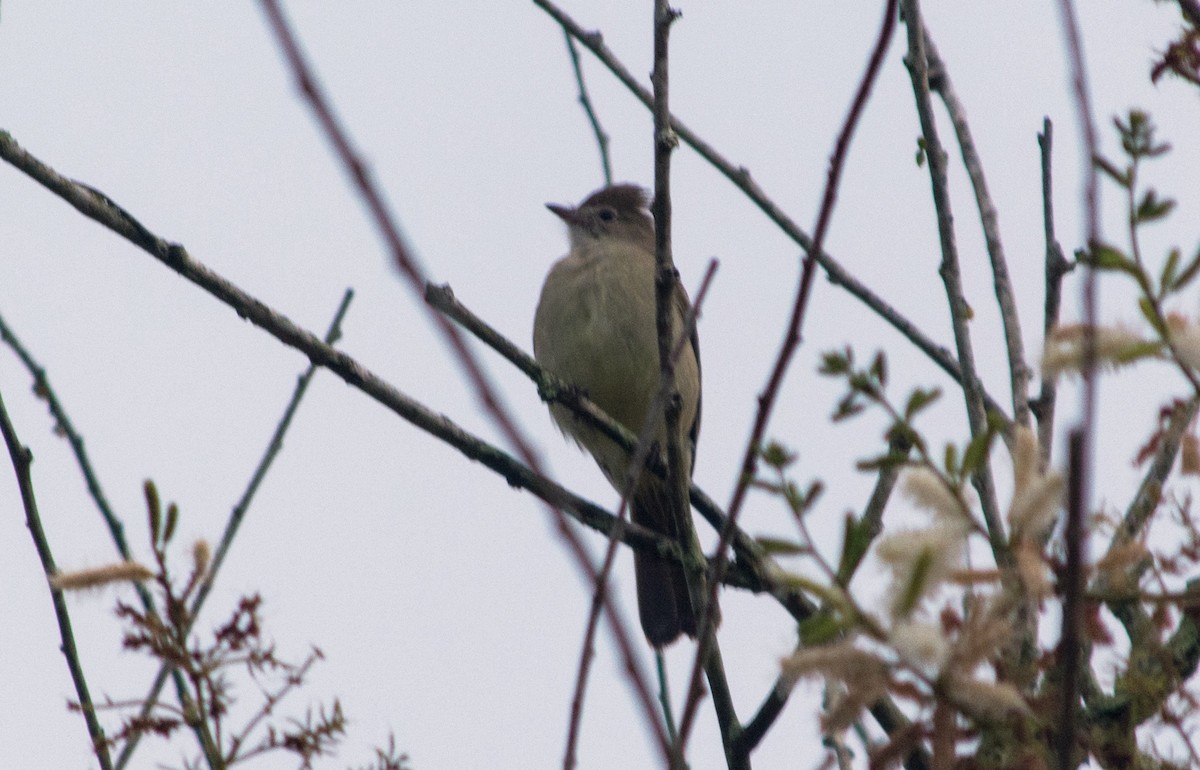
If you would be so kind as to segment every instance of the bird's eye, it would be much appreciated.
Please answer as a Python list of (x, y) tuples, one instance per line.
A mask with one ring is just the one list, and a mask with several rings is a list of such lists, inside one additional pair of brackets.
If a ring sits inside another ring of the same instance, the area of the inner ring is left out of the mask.
[(603, 208), (597, 213), (600, 219), (605, 222), (610, 222), (616, 219), (616, 212), (610, 208)]

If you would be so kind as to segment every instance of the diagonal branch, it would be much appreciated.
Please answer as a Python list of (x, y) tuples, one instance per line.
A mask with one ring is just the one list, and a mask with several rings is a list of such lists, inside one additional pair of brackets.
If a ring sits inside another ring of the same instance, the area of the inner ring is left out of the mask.
[[(112, 770), (113, 766), (106, 737), (97, 717), (75, 643), (70, 617), (61, 590), (50, 586), (50, 592), (60, 634), (61, 646), (71, 676), (92, 744), (92, 748), (103, 770)], [(20, 441), (3, 403), (0, 397), (0, 427), (15, 473), (29, 529), (46, 577), (54, 575), (57, 570), (50, 547), (41, 523), (31, 477), (32, 453)]]
[[(981, 436), (987, 429), (987, 408), (982, 387), (975, 368), (975, 358), (968, 328), (969, 308), (963, 293), (956, 240), (949, 196), (946, 153), (939, 140), (930, 99), (930, 82), (923, 24), (917, 0), (904, 0), (903, 13), (908, 33), (908, 55), (905, 60), (910, 73), (929, 170), (942, 256), (939, 272), (944, 283), (957, 350), (957, 357), (962, 373), (960, 381), (964, 396), (967, 415), (972, 436)], [(1002, 566), (1009, 566), (1012, 562), (999, 512), (999, 507), (989, 465), (983, 462), (971, 477), (978, 494), (995, 561)]]
[[(825, 272), (829, 281), (844, 288), (895, 329), (955, 381), (961, 384), (963, 375), (961, 369), (952, 352), (934, 341), (884, 299), (860, 281), (824, 250), (813, 250), (811, 238), (758, 186), (745, 167), (736, 166), (673, 115), (670, 124), (675, 134), (747, 196), (770, 220), (807, 253), (812, 255)], [(561, 27), (593, 53), (636, 98), (650, 110), (653, 106), (653, 96), (616, 57), (604, 43), (600, 33), (587, 31), (550, 0), (532, 0), (535, 4), (553, 18)], [(1006, 434), (1010, 433), (1010, 419), (1001, 405), (984, 392), (986, 407), (1004, 420)]]
[[(478, 439), (442, 415), (436, 414), (379, 378), (348, 355), (333, 348), (191, 257), (181, 245), (169, 242), (152, 233), (134, 217), (101, 192), (64, 177), (20, 147), (7, 132), (0, 130), (0, 157), (88, 216), (131, 242), (185, 278), (235, 309), (239, 316), (262, 328), (281, 342), (304, 353), (311, 361), (329, 370), (403, 418), (501, 474), (513, 486), (525, 487), (551, 506), (566, 506), (569, 513), (591, 527), (607, 532), (612, 517), (603, 510), (574, 495), (501, 450)], [(657, 712), (625, 623), (616, 619), (617, 609), (610, 599), (605, 605), (614, 621), (610, 624), (642, 708), (650, 717)], [(589, 583), (594, 581), (595, 570), (578, 538), (558, 515), (554, 516)], [(659, 730), (654, 737), (666, 755), (666, 736)], [(673, 551), (666, 543), (664, 555)]]
[(578, 91), (578, 100), (585, 113), (597, 143), (605, 185), (611, 185), (613, 181), (609, 151), (609, 136), (604, 130), (599, 121), (584, 80), (580, 59), (575, 41), (568, 32), (564, 31), (564, 37), (568, 51)]
[[(296, 386), (259, 462), (254, 470), (242, 496), (232, 509), (220, 542), (188, 611), (188, 628), (193, 627), (213, 584), (254, 496), (282, 447), (284, 437), (317, 369), (316, 364), (311, 364), (298, 379)], [(142, 736), (141, 724), (153, 711), (168, 673), (179, 678), (180, 674), (176, 666), (162, 665), (142, 703), (140, 715), (143, 721), (135, 721), (117, 762), (118, 770), (126, 766)], [(347, 289), (324, 337), (325, 344), (332, 346), (341, 338), (341, 325), (353, 296), (353, 290)]]
[(973, 189), (992, 270), (994, 287), (1003, 327), (1009, 369), (1014, 422), (1023, 425), (1029, 424), (1030, 411), (1028, 397), (1031, 370), (1026, 360), (1017, 305), (1000, 235), (997, 210), (988, 190), (982, 162), (970, 131), (965, 109), (958, 98), (947, 69), (926, 27), (922, 27), (929, 70), (929, 86), (939, 95), (951, 120), (967, 173)]

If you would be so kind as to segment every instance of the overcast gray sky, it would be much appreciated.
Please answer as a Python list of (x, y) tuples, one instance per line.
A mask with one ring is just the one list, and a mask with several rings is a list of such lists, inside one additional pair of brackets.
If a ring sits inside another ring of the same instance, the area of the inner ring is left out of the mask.
[[(283, 656), (298, 659), (315, 643), (327, 656), (287, 714), (337, 694), (352, 722), (337, 767), (365, 763), (390, 730), (418, 768), (546, 768), (560, 763), (588, 596), (540, 504), (322, 371), (243, 527), (200, 626), (210, 629), (242, 593), (261, 592), (266, 625)], [(7, 2), (0, 17), (0, 127), (57, 171), (101, 189), (153, 230), (306, 328), (322, 333), (346, 287), (356, 291), (340, 346), (401, 390), (485, 437), (496, 436), (414, 296), (397, 278), (367, 217), (297, 94), (256, 4)], [(531, 3), (304, 3), (287, 7), (309, 57), (432, 278), (524, 347), (544, 271), (566, 249), (565, 232), (543, 202), (575, 202), (602, 183), (596, 148), (580, 108), (560, 29)], [(178, 559), (195, 538), (216, 540), (307, 361), (7, 165), (0, 167), (0, 313), (44, 365), (86, 443), (137, 553), (149, 557), (141, 484), (147, 477), (182, 508)], [(812, 227), (832, 145), (879, 24), (880, 3), (684, 2), (672, 35), (672, 111), (755, 179), (801, 226)], [(927, 22), (967, 109), (997, 205), (1032, 359), (1040, 353), (1043, 249), (1037, 134), (1046, 115), (1055, 121), (1057, 226), (1068, 251), (1081, 242), (1079, 143), (1054, 2), (926, 3)], [(705, 410), (695, 478), (717, 501), (727, 502), (756, 404), (791, 304), (801, 253), (725, 180), (686, 147), (674, 162), (675, 261), (692, 291), (711, 256), (722, 263), (700, 320)], [(950, 344), (927, 171), (914, 163), (918, 130), (899, 29), (853, 145), (827, 250), (940, 342)], [(93, 767), (83, 723), (63, 705), (72, 695), (47, 594), (11, 473), (0, 471), (0, 765)], [(803, 342), (769, 433), (799, 451), (798, 479), (825, 478), (828, 489), (812, 521), (828, 549), (837, 548), (844, 512), (862, 508), (872, 479), (851, 470), (855, 458), (878, 451), (879, 419), (829, 424), (838, 389), (813, 373), (820, 351), (845, 345), (891, 351), (896, 391), (946, 379), (847, 294), (818, 280)], [(1194, 88), (1148, 82), (1149, 62), (1178, 26), (1174, 5), (1126, 0), (1090, 0), (1079, 5), (1104, 148), (1116, 149), (1109, 118), (1134, 106), (1149, 110), (1176, 151), (1148, 172), (1162, 191), (1183, 196), (1176, 214), (1148, 237), (1152, 253), (1169, 243), (1196, 248), (1199, 101)], [(41, 513), (62, 568), (103, 565), (115, 554), (76, 469), (15, 356), (0, 350), (0, 391), (23, 439), (32, 449)], [(790, 621), (772, 601), (725, 591), (722, 641), (739, 714), (753, 714), (795, 638)], [(579, 748), (580, 768), (647, 766), (658, 759), (604, 635)], [(1133, 447), (1153, 426), (1159, 396), (1180, 386), (1162, 373), (1130, 375), (1106, 385), (1097, 502), (1120, 505), (1131, 489)], [(68, 600), (94, 696), (141, 697), (154, 666), (122, 651), (112, 605), (131, 591), (110, 589)], [(608, 507), (617, 499), (589, 459), (559, 437), (529, 381), (480, 346), (482, 359), (558, 479)], [(962, 166), (952, 150), (952, 184), (977, 351), (992, 392), (1007, 392), (990, 276)], [(653, 183), (650, 114), (585, 52), (585, 75), (611, 143), (617, 179)], [(652, 3), (568, 2), (563, 6), (648, 83)], [(810, 767), (820, 762), (814, 688), (800, 688), (757, 756), (759, 767)], [(743, 523), (751, 534), (794, 534), (779, 501), (752, 496)], [(696, 770), (723, 766), (712, 713), (705, 708), (690, 756)], [(927, 424), (936, 444), (965, 436), (961, 405), (949, 397)], [(631, 566), (623, 553), (616, 580), (628, 618), (634, 618)], [(1105, 289), (1104, 317), (1136, 319), (1124, 294)], [(147, 744), (138, 767), (181, 760), (177, 749)], [(679, 643), (668, 658), (680, 690), (693, 650)], [(1105, 191), (1106, 233), (1120, 238), (1119, 199)], [(1066, 426), (1077, 408), (1069, 389), (1062, 406)], [(583, 533), (597, 555), (604, 539)], [(291, 766), (277, 756), (259, 767)], [(1077, 283), (1068, 281), (1070, 318)]]

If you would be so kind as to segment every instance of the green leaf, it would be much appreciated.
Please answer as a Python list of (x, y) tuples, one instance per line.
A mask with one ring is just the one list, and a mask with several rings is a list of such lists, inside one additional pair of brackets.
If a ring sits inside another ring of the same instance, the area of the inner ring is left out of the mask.
[(806, 554), (811, 551), (808, 547), (800, 543), (780, 538), (762, 536), (754, 539), (762, 548), (764, 552), (772, 556), (779, 555), (789, 556)]
[(845, 520), (842, 551), (839, 560), (837, 571), (837, 580), (839, 584), (846, 586), (869, 546), (871, 541), (870, 527), (866, 522), (856, 519), (853, 515), (847, 514)]
[(845, 374), (850, 371), (852, 364), (852, 354), (849, 348), (844, 351), (827, 351), (822, 354), (820, 367), (818, 368), (819, 373), (828, 376), (839, 376)]
[(885, 433), (884, 437), (890, 445), (894, 446), (898, 444), (917, 448), (919, 452), (924, 453), (925, 449), (925, 443), (921, 435), (906, 422), (900, 421), (895, 421)]
[(173, 502), (168, 505), (166, 524), (163, 533), (162, 541), (164, 545), (171, 540), (175, 531), (178, 520), (179, 513), (178, 506)]
[(161, 509), (160, 502), (155, 484), (152, 480), (148, 479), (144, 483), (144, 493), (147, 505), (149, 521), (149, 526), (152, 538), (152, 542), (156, 544), (161, 543), (159, 538), (161, 531)]
[(1155, 306), (1149, 298), (1143, 296), (1138, 299), (1138, 305), (1141, 312), (1144, 317), (1160, 336), (1165, 339), (1169, 336), (1169, 332), (1159, 315)]
[(806, 508), (811, 508), (824, 492), (824, 483), (818, 479), (811, 482), (804, 494)]
[(837, 616), (831, 611), (824, 609), (800, 622), (798, 629), (800, 640), (805, 646), (815, 646), (835, 640), (848, 626), (845, 620)]
[(958, 476), (960, 467), (957, 446), (952, 443), (947, 443), (944, 452), (944, 469), (947, 475), (953, 478)]
[(865, 407), (858, 399), (857, 394), (852, 392), (841, 399), (831, 419), (835, 422), (841, 421), (861, 413)]
[(1079, 258), (1086, 264), (1100, 270), (1115, 270), (1125, 272), (1136, 277), (1140, 277), (1140, 271), (1135, 262), (1118, 249), (1107, 244), (1099, 243), (1090, 251), (1079, 252)]
[(877, 351), (870, 367), (870, 374), (881, 386), (886, 387), (888, 374), (886, 357), (883, 351)]
[(1169, 253), (1162, 269), (1159, 282), (1160, 287), (1159, 291), (1161, 296), (1167, 294), (1175, 284), (1177, 271), (1181, 255), (1181, 253), (1178, 248), (1173, 248)]
[(780, 471), (794, 462), (797, 455), (778, 442), (771, 440), (761, 452), (761, 458), (767, 465)]
[(1147, 223), (1161, 219), (1168, 215), (1177, 203), (1171, 199), (1159, 199), (1155, 191), (1151, 189), (1145, 192), (1141, 201), (1136, 208), (1134, 223)]
[(857, 469), (863, 471), (873, 471), (901, 466), (907, 462), (908, 458), (907, 454), (896, 452), (890, 452), (870, 458), (859, 460), (856, 464)]
[(1163, 155), (1169, 153), (1172, 148), (1169, 143), (1163, 143), (1159, 144), (1152, 144), (1146, 149), (1145, 154), (1151, 157), (1158, 157)]
[(969, 475), (980, 469), (987, 459), (995, 434), (990, 425), (983, 432), (976, 435), (970, 441), (964, 454), (962, 468), (963, 475)]
[(1200, 248), (1195, 255), (1174, 281), (1174, 286), (1176, 290), (1181, 290), (1187, 286), (1195, 277), (1200, 269)]
[(925, 592), (934, 561), (934, 556), (926, 550), (920, 553), (914, 561), (910, 580), (901, 593), (899, 599), (896, 615), (899, 619), (905, 617), (913, 611)]
[(941, 394), (940, 388), (935, 387), (930, 389), (916, 388), (910, 395), (903, 411), (904, 417), (906, 421), (911, 421), (917, 413), (924, 409), (938, 399)]
[(877, 384), (872, 375), (866, 372), (859, 371), (851, 374), (848, 379), (849, 386), (856, 391), (870, 398), (874, 399), (878, 397), (879, 392)]
[(807, 503), (804, 496), (799, 490), (794, 482), (788, 481), (783, 487), (782, 491), (784, 498), (794, 515), (801, 515), (807, 507)]

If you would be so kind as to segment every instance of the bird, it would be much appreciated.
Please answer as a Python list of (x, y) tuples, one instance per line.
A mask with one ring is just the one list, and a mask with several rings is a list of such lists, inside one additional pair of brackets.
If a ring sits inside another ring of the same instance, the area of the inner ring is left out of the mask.
[[(655, 231), (647, 192), (637, 185), (625, 183), (606, 186), (590, 194), (578, 206), (545, 205), (568, 226), (569, 252), (551, 266), (542, 288), (534, 319), (533, 342), (535, 358), (545, 369), (580, 390), (604, 412), (635, 435), (639, 435), (660, 386), (661, 373), (656, 322), (656, 290)], [(640, 625), (651, 646), (661, 649), (683, 635), (696, 636), (697, 618), (681, 564), (637, 550), (634, 554)], [(679, 445), (684, 456), (682, 465), (691, 474), (700, 424), (701, 376), (698, 340), (694, 325), (675, 363), (675, 385), (679, 400)], [(623, 491), (630, 460), (628, 451), (561, 405), (552, 404), (549, 411), (559, 428), (591, 454), (616, 490)], [(645, 469), (639, 476), (630, 501), (633, 522), (681, 542), (669, 488), (663, 480)], [(671, 307), (676, 335), (684, 334), (691, 303), (677, 280)], [(668, 430), (660, 409), (654, 431), (652, 456), (665, 454)]]

